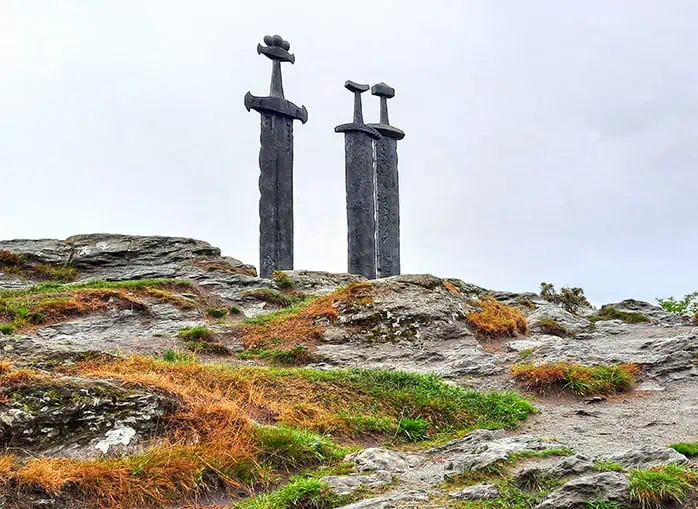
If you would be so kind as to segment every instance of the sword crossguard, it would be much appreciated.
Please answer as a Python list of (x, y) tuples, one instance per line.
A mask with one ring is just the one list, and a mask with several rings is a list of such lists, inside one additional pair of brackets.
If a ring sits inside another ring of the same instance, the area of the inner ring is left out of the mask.
[(372, 95), (380, 97), (380, 123), (376, 124), (368, 124), (373, 128), (382, 134), (381, 135), (399, 140), (404, 138), (405, 134), (402, 130), (390, 125), (388, 111), (387, 100), (395, 96), (395, 89), (383, 82), (381, 82), (371, 87), (371, 91)]
[(254, 109), (258, 111), (267, 111), (299, 120), (304, 124), (307, 120), (307, 110), (304, 105), (300, 107), (285, 99), (281, 70), (281, 62), (295, 63), (295, 55), (289, 53), (290, 43), (278, 35), (266, 35), (263, 39), (266, 46), (258, 43), (257, 48), (258, 54), (263, 55), (272, 60), (272, 72), (270, 90), (270, 95), (266, 97), (257, 97), (248, 92), (245, 97), (245, 106), (247, 110)]
[(345, 83), (345, 88), (354, 94), (354, 102), (353, 123), (343, 124), (335, 128), (335, 132), (339, 133), (351, 131), (361, 131), (377, 139), (381, 136), (379, 132), (365, 124), (363, 118), (362, 103), (361, 94), (369, 90), (370, 86), (347, 80)]

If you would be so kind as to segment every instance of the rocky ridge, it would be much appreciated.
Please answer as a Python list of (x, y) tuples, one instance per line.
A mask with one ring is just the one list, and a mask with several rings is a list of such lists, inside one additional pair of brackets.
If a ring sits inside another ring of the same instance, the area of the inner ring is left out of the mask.
[[(437, 448), (408, 452), (370, 447), (346, 457), (355, 470), (349, 474), (323, 478), (336, 494), (368, 493), (347, 508), (455, 507), (464, 500), (497, 500), (496, 487), (487, 483), (459, 487), (448, 480), (534, 453), (523, 465), (514, 465), (511, 475), (518, 480), (544, 475), (566, 480), (536, 505), (541, 509), (586, 507), (596, 497), (633, 508), (624, 472), (596, 472), (593, 465), (600, 460), (620, 464), (625, 470), (690, 462), (667, 445), (698, 440), (698, 327), (651, 304), (630, 300), (612, 304), (617, 309), (647, 316), (647, 323), (626, 323), (620, 320), (592, 321), (593, 308), (574, 315), (532, 293), (520, 294), (489, 290), (462, 281), (426, 275), (403, 275), (373, 282), (360, 298), (335, 302), (336, 320), (321, 319), (309, 366), (325, 370), (354, 367), (412, 371), (437, 375), (457, 385), (481, 390), (518, 388), (510, 373), (511, 365), (521, 362), (543, 363), (563, 361), (589, 365), (635, 363), (643, 372), (635, 391), (587, 403), (576, 397), (527, 395), (539, 411), (515, 431), (478, 430)], [(157, 355), (184, 348), (180, 329), (206, 323), (230, 354), (247, 349), (240, 327), (243, 321), (278, 311), (279, 304), (269, 300), (269, 292), (285, 292), (291, 285), (295, 296), (326, 296), (348, 285), (365, 282), (359, 276), (290, 270), (284, 278), (258, 279), (254, 268), (222, 254), (206, 242), (179, 238), (106, 235), (80, 235), (66, 240), (20, 240), (0, 242), (0, 250), (19, 255), (27, 265), (67, 266), (76, 270), (72, 287), (93, 281), (186, 280), (190, 285), (132, 294), (126, 302), (117, 294), (101, 294), (98, 310), (21, 326), (12, 334), (0, 334), (0, 355), (15, 365), (45, 370), (48, 380), (0, 390), (0, 443), (50, 457), (96, 457), (137, 451), (162, 432), (158, 422), (179, 404), (169, 396), (143, 387), (73, 376), (56, 385), (50, 374), (56, 366), (65, 366), (96, 355)], [(529, 335), (487, 341), (478, 336), (466, 317), (479, 309), (473, 300), (487, 295), (521, 310), (527, 316)], [(0, 266), (0, 291), (28, 289), (41, 281)], [(255, 365), (262, 360), (202, 354), (200, 360)], [(534, 456), (544, 450), (563, 447), (575, 452), (560, 459)], [(211, 308), (231, 310), (223, 320), (213, 320), (206, 311)], [(554, 320), (564, 333), (552, 334), (544, 326)], [(3, 406), (3, 395), (15, 403)], [(382, 493), (371, 497), (371, 489)]]

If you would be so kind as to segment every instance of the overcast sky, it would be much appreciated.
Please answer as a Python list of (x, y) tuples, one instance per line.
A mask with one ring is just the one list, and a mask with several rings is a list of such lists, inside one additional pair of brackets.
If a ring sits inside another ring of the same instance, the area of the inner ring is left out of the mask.
[[(286, 97), (309, 110), (309, 123), (295, 126), (295, 184), (296, 268), (346, 271), (346, 232), (343, 137), (332, 128), (351, 119), (352, 97), (342, 86), (346, 79), (373, 84), (383, 80), (397, 90), (390, 106), (391, 122), (408, 133), (399, 146), (401, 188), (403, 273), (433, 273), (499, 289), (536, 290), (541, 281), (583, 287), (593, 302), (683, 294), (698, 289), (698, 3), (694, 0), (527, 0), (333, 1), (141, 0), (0, 0), (0, 238), (59, 238), (90, 232), (172, 235), (204, 239), (248, 263), (258, 264), (258, 180), (259, 114), (244, 110), (244, 93), (267, 94), (271, 63), (255, 51), (264, 34), (279, 33), (290, 42), (297, 64), (283, 66)], [(364, 104), (366, 121), (377, 121), (378, 102), (368, 94)]]

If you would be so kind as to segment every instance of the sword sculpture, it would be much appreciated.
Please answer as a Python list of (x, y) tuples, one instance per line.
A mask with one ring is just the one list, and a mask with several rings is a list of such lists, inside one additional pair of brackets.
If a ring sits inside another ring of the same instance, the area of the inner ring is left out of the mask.
[(337, 126), (335, 132), (345, 134), (345, 153), (348, 237), (348, 273), (364, 275), (367, 279), (375, 279), (376, 275), (375, 210), (375, 196), (373, 150), (373, 140), (381, 137), (378, 131), (366, 125), (363, 119), (361, 94), (369, 89), (369, 85), (362, 85), (348, 80), (344, 87), (354, 93), (354, 122)]
[(264, 37), (265, 47), (258, 43), (257, 52), (272, 60), (272, 70), (270, 95), (266, 97), (257, 97), (248, 92), (243, 101), (247, 110), (253, 109), (261, 113), (261, 147), (259, 157), (260, 173), (259, 186), (261, 195), (259, 204), (260, 226), (260, 277), (268, 278), (276, 270), (293, 269), (294, 262), (293, 255), (293, 120), (299, 120), (304, 124), (307, 120), (307, 111), (305, 106), (299, 107), (284, 98), (281, 68), (281, 62), (295, 63), (295, 56), (289, 53), (290, 44), (278, 35)]
[(405, 133), (389, 123), (387, 100), (395, 96), (395, 90), (384, 83), (380, 83), (372, 86), (371, 91), (374, 96), (380, 97), (380, 124), (368, 124), (381, 134), (381, 138), (375, 141), (376, 159), (376, 184), (377, 260), (377, 277), (388, 277), (400, 274), (400, 230), (399, 185), (397, 145), (397, 141), (404, 138)]

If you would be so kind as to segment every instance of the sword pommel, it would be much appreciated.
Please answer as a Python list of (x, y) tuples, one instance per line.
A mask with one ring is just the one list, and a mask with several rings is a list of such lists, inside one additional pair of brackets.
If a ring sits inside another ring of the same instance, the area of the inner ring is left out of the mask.
[(372, 95), (381, 97), (392, 98), (395, 96), (395, 89), (382, 82), (371, 87), (371, 91)]
[(362, 93), (368, 91), (370, 87), (367, 85), (357, 83), (350, 80), (345, 81), (345, 88), (350, 91), (354, 93)]

